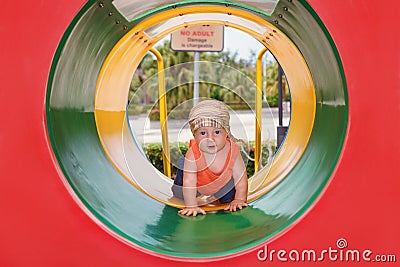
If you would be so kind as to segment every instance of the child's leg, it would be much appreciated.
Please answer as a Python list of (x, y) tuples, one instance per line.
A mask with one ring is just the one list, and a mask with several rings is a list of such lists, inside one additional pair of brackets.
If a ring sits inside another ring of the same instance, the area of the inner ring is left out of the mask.
[(230, 181), (215, 194), (213, 195), (222, 203), (229, 203), (233, 201), (235, 197), (236, 190), (235, 189), (234, 180), (233, 177)]
[(180, 199), (183, 199), (183, 192), (182, 188), (183, 184), (183, 176), (184, 162), (185, 156), (182, 156), (178, 161), (177, 174), (174, 180), (174, 183), (172, 187), (172, 191), (174, 196)]
[[(183, 175), (184, 165), (185, 155), (183, 155), (178, 161), (177, 174), (174, 180), (174, 183), (171, 188), (174, 196), (180, 199), (184, 199), (183, 192), (183, 188), (182, 190), (183, 184)], [(198, 191), (195, 197), (200, 196), (200, 193)]]

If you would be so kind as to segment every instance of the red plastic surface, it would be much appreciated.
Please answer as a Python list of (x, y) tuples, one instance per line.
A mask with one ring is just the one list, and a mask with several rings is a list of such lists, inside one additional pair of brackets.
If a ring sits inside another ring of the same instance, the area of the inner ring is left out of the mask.
[[(0, 208), (0, 266), (192, 266), (200, 263), (177, 262), (152, 256), (137, 250), (115, 239), (89, 218), (66, 189), (60, 177), (49, 146), (46, 134), (44, 111), (46, 85), (52, 59), (61, 37), (78, 10), (84, 5), (84, 0), (71, 0), (67, 2), (44, 0), (35, 2), (23, 0), (18, 2), (8, 1), (3, 2), (0, 27), (1, 81), (0, 97), (2, 114), (0, 136), (1, 153), (0, 158), (1, 179)], [(398, 212), (400, 181), (400, 38), (398, 34), (398, 21), (400, 2), (393, 0), (383, 2), (373, 1), (363, 1), (309, 0), (310, 4), (321, 18), (334, 40), (341, 56), (347, 81), (349, 98), (349, 130), (341, 159), (326, 191), (308, 214), (288, 231), (268, 244), (268, 250), (298, 250), (311, 249), (321, 251), (330, 247), (337, 249), (336, 242), (340, 237), (348, 241), (348, 249), (371, 250), (374, 254), (396, 255), (397, 263), (382, 263), (382, 266), (398, 266), (400, 261), (400, 216)], [(208, 266), (277, 266), (283, 264), (279, 260), (260, 262), (257, 257), (259, 247), (244, 254), (219, 262), (210, 262)], [(324, 260), (323, 266), (365, 266), (366, 263)], [(311, 266), (310, 261), (291, 263), (296, 266)], [(375, 262), (371, 266), (381, 265)]]

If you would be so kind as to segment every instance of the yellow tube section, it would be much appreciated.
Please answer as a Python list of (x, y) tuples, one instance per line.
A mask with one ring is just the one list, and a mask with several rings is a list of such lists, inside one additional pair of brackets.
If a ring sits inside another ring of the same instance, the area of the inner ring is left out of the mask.
[[(195, 24), (220, 24), (241, 30), (251, 35), (265, 45), (276, 57), (285, 71), (286, 77), (291, 89), (292, 105), (291, 123), (287, 133), (286, 140), (270, 165), (262, 169), (249, 179), (249, 190), (248, 201), (252, 201), (267, 192), (283, 179), (296, 164), (301, 157), (307, 145), (313, 127), (315, 112), (315, 95), (313, 82), (307, 65), (300, 52), (296, 47), (279, 29), (255, 15), (233, 7), (219, 6), (197, 5), (171, 9), (161, 12), (150, 17), (140, 23), (130, 31), (117, 43), (108, 56), (100, 72), (95, 97), (95, 117), (99, 136), (105, 151), (111, 161), (124, 178), (137, 188), (155, 199), (171, 206), (182, 207), (183, 202), (173, 198), (171, 188), (172, 180), (156, 170), (142, 153), (130, 134), (126, 116), (126, 106), (130, 82), (139, 63), (152, 46), (168, 34), (178, 29)], [(209, 207), (206, 209), (219, 209), (222, 207)], [(248, 25), (257, 25), (256, 30)]]
[(263, 79), (263, 75), (262, 58), (268, 48), (264, 48), (259, 51), (257, 56), (256, 65), (256, 94), (255, 99), (256, 107), (255, 134), (255, 142), (254, 161), (254, 165), (255, 173), (258, 172), (260, 163), (262, 146), (261, 142), (262, 120), (262, 99)]
[(158, 64), (158, 73), (159, 93), (159, 97), (160, 119), (160, 126), (162, 138), (162, 151), (163, 163), (164, 173), (167, 177), (171, 178), (170, 152), (168, 138), (167, 110), (166, 92), (165, 88), (164, 69), (164, 62), (162, 56), (157, 49), (153, 47), (149, 50), (156, 56)]

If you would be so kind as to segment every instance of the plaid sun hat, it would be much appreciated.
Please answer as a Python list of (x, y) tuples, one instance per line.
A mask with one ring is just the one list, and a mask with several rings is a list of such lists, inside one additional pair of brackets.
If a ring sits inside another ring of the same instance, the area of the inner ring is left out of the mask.
[(198, 129), (202, 127), (208, 127), (223, 128), (222, 123), (216, 119), (212, 118), (200, 118), (196, 119), (190, 124), (192, 133), (193, 133)]
[(215, 100), (206, 100), (202, 101), (192, 108), (191, 112), (190, 112), (188, 121), (190, 126), (190, 128), (193, 134), (198, 128), (203, 127), (211, 127), (222, 128), (226, 130), (229, 135), (230, 131), (230, 117), (229, 110), (226, 105), (222, 102)]

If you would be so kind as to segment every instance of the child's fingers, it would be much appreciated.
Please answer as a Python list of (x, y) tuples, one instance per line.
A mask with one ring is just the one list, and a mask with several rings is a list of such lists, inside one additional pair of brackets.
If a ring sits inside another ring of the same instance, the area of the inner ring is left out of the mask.
[(203, 209), (199, 208), (194, 211), (196, 213), (192, 216), (196, 216), (197, 214), (201, 214), (205, 215), (206, 213)]
[(234, 204), (230, 204), (229, 206), (224, 209), (224, 210), (232, 212), (233, 211), (235, 210), (233, 209), (237, 210), (235, 209), (236, 205)]
[(237, 205), (239, 206), (238, 207), (240, 210), (249, 205), (246, 204), (248, 203), (241, 203)]
[(206, 215), (206, 213), (203, 209), (199, 208), (197, 209), (183, 209), (177, 212), (179, 213), (177, 214), (189, 216), (193, 215), (191, 216), (196, 216), (201, 213), (201, 214)]
[(230, 204), (223, 210), (228, 211), (232, 211), (234, 206), (236, 206), (234, 204)]
[(187, 211), (188, 210), (181, 210), (177, 212), (179, 213), (177, 214), (184, 215), (185, 215)]
[(189, 216), (191, 214), (191, 210), (185, 209), (179, 211), (177, 212), (181, 215), (184, 215)]
[(224, 209), (225, 211), (236, 212), (239, 208), (239, 210), (244, 209), (242, 208), (248, 206), (248, 204), (244, 202), (245, 203), (233, 203), (232, 205), (232, 203)]

